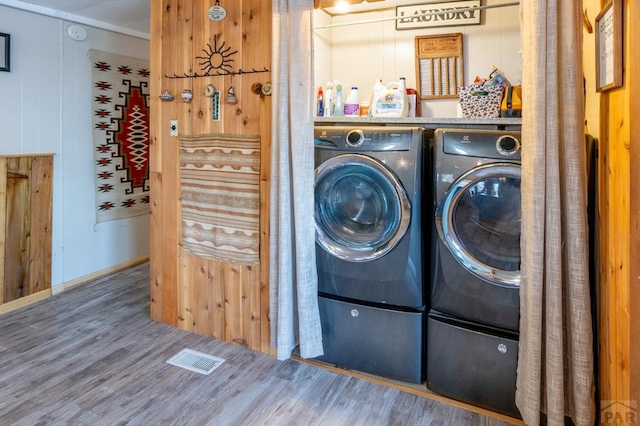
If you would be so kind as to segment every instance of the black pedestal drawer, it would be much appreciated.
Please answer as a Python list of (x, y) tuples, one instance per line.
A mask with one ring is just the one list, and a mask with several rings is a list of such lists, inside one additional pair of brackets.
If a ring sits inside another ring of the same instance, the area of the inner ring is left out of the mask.
[(491, 333), (491, 329), (476, 328), (472, 323), (459, 322), (454, 319), (431, 312), (428, 317), (427, 338), (427, 387), (436, 393), (480, 407), (519, 418), (520, 414), (515, 404), (515, 390), (518, 346), (517, 335), (510, 337), (508, 333)]
[(322, 325), (324, 353), (318, 360), (341, 367), (413, 383), (421, 383), (423, 379), (423, 336), (424, 312), (404, 311), (385, 309), (322, 297), (318, 297)]

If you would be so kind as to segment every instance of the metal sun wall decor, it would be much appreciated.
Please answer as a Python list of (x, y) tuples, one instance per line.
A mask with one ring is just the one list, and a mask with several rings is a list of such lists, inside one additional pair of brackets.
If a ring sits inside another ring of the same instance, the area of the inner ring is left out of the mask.
[(178, 75), (179, 74), (168, 75), (164, 75), (165, 78), (173, 79), (218, 76), (235, 75), (257, 73), (270, 72), (266, 67), (261, 70), (253, 68), (249, 71), (240, 69), (236, 71), (233, 71), (232, 63), (235, 61), (231, 58), (239, 51), (235, 50), (233, 52), (231, 47), (225, 47), (225, 41), (218, 47), (218, 37), (214, 35), (214, 47), (207, 43), (207, 49), (202, 49), (204, 56), (197, 56), (196, 59), (200, 59), (201, 70), (204, 71), (204, 74), (198, 74), (198, 73)]

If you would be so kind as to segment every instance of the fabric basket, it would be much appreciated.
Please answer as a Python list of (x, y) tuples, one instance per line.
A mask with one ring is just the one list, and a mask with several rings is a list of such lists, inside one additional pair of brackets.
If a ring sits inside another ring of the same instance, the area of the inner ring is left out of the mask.
[(499, 118), (501, 105), (503, 94), (503, 87), (499, 85), (479, 85), (463, 86), (458, 88), (460, 99), (460, 104), (464, 118)]

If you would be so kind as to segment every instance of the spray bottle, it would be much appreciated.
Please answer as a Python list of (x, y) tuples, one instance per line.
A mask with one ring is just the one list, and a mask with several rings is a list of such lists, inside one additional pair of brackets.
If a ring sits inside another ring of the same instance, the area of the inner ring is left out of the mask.
[(324, 98), (324, 117), (329, 117), (333, 116), (334, 104), (332, 89), (332, 85), (330, 81), (327, 83)]
[(336, 82), (335, 87), (335, 91), (336, 91), (335, 95), (334, 110), (334, 116), (339, 117), (344, 116), (344, 109), (343, 96), (342, 91), (343, 87), (340, 83)]
[(321, 118), (324, 114), (324, 108), (323, 91), (322, 86), (320, 86), (317, 93), (317, 116)]

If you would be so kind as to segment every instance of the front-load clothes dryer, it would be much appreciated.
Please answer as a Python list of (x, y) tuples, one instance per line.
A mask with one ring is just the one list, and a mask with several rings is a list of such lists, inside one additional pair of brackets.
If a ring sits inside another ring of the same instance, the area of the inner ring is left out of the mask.
[(515, 386), (518, 344), (519, 311), (521, 202), (520, 132), (462, 129), (438, 129), (435, 133), (434, 162), (434, 200), (435, 206), (432, 257), (432, 271), (430, 307), (427, 322), (427, 387), (433, 391), (449, 397), (516, 417), (520, 415), (515, 404)]
[(320, 360), (340, 366), (392, 378), (419, 383), (423, 380), (424, 319), (426, 304), (425, 276), (423, 267), (424, 247), (430, 244), (424, 240), (422, 208), (423, 191), (429, 191), (431, 184), (423, 185), (425, 177), (429, 183), (432, 175), (426, 160), (424, 145), (432, 140), (433, 132), (416, 127), (374, 126), (369, 127), (317, 126), (315, 130), (315, 209), (318, 286), (325, 353)]
[(461, 129), (438, 129), (435, 133), (435, 165), (434, 190), (436, 209), (434, 224), (432, 258), (431, 309), (473, 322), (514, 331), (518, 331), (519, 313), (521, 199), (520, 132)]

